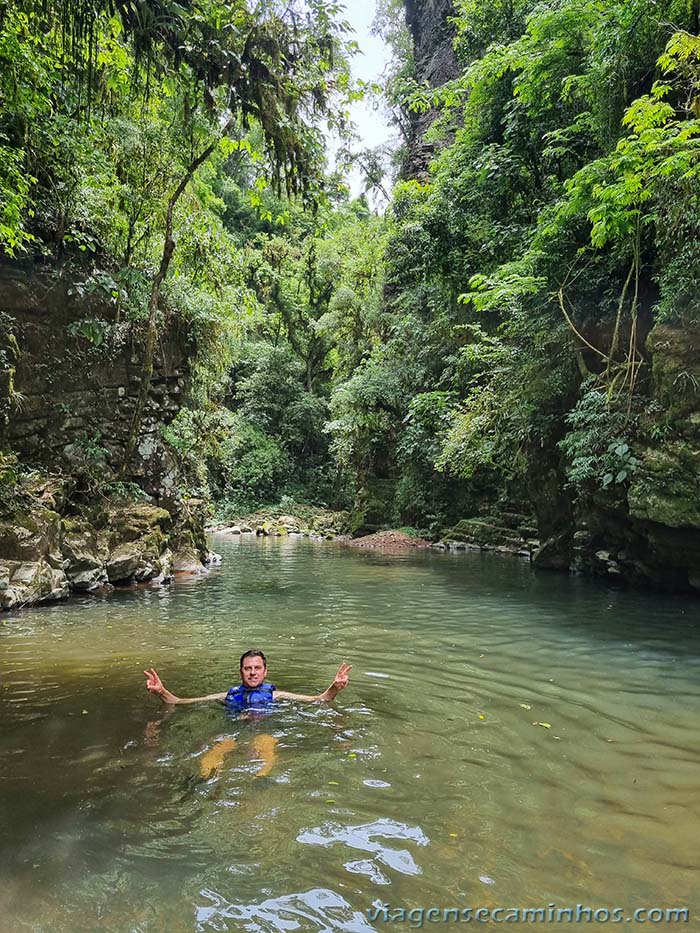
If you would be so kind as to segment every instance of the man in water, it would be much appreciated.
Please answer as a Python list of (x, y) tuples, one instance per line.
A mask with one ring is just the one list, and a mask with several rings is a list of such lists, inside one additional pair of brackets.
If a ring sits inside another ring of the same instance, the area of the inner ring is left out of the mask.
[[(352, 665), (342, 663), (332, 683), (323, 693), (316, 695), (303, 695), (277, 690), (274, 684), (265, 683), (267, 667), (265, 654), (260, 649), (251, 649), (242, 655), (240, 661), (241, 683), (225, 692), (193, 698), (181, 698), (166, 689), (154, 668), (144, 671), (147, 689), (169, 705), (222, 700), (228, 709), (242, 712), (268, 707), (279, 699), (331, 702), (339, 692), (347, 686)], [(218, 773), (226, 755), (236, 747), (236, 741), (230, 737), (219, 742), (203, 756), (200, 765), (202, 777), (208, 778)], [(252, 744), (256, 754), (265, 763), (255, 776), (260, 777), (268, 775), (276, 760), (276, 750), (277, 740), (268, 735), (258, 735)]]
[(332, 683), (323, 693), (316, 695), (302, 695), (279, 690), (272, 684), (264, 683), (267, 672), (266, 658), (262, 650), (252, 649), (242, 655), (240, 661), (241, 684), (224, 692), (192, 698), (181, 698), (166, 689), (154, 668), (144, 671), (147, 689), (167, 704), (186, 704), (207, 701), (224, 701), (227, 707), (238, 710), (267, 706), (279, 699), (287, 699), (328, 702), (332, 701), (339, 692), (347, 686), (352, 665), (342, 663)]

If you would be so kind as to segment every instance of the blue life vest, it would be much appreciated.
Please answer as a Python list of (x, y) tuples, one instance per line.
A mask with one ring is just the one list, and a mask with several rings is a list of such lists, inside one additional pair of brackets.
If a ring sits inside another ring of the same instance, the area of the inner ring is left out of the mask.
[(235, 687), (230, 688), (224, 701), (227, 707), (234, 710), (242, 710), (250, 708), (254, 708), (265, 707), (271, 705), (274, 699), (274, 692), (276, 688), (275, 684), (263, 683), (257, 687), (249, 688), (242, 684)]

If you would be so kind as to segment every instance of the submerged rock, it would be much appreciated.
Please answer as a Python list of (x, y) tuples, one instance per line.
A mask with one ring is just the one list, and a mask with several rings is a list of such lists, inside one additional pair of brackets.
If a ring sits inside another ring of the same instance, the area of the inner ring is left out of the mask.
[(185, 548), (174, 553), (172, 563), (173, 571), (177, 573), (198, 574), (207, 573), (207, 568), (203, 565), (198, 551), (193, 548)]

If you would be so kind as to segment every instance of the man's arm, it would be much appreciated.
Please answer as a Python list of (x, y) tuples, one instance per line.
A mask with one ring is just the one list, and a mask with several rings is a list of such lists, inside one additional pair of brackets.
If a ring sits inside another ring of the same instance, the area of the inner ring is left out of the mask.
[(316, 695), (301, 695), (284, 691), (275, 690), (274, 695), (274, 699), (291, 699), (305, 701), (314, 701), (329, 702), (333, 700), (339, 692), (347, 686), (349, 681), (349, 673), (352, 669), (352, 665), (342, 663), (332, 683), (323, 693)]
[(152, 693), (160, 697), (163, 703), (168, 704), (187, 704), (205, 701), (224, 700), (228, 692), (219, 693), (195, 698), (182, 698), (178, 697), (165, 688), (160, 678), (155, 669), (145, 670), (146, 682), (146, 688)]

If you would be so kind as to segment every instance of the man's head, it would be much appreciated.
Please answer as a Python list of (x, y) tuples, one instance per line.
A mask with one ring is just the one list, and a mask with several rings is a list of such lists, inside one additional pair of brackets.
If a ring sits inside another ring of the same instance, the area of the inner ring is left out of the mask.
[(240, 663), (240, 670), (241, 680), (244, 686), (252, 688), (258, 686), (263, 683), (267, 672), (266, 658), (263, 652), (257, 649), (252, 649), (247, 651), (241, 656)]

